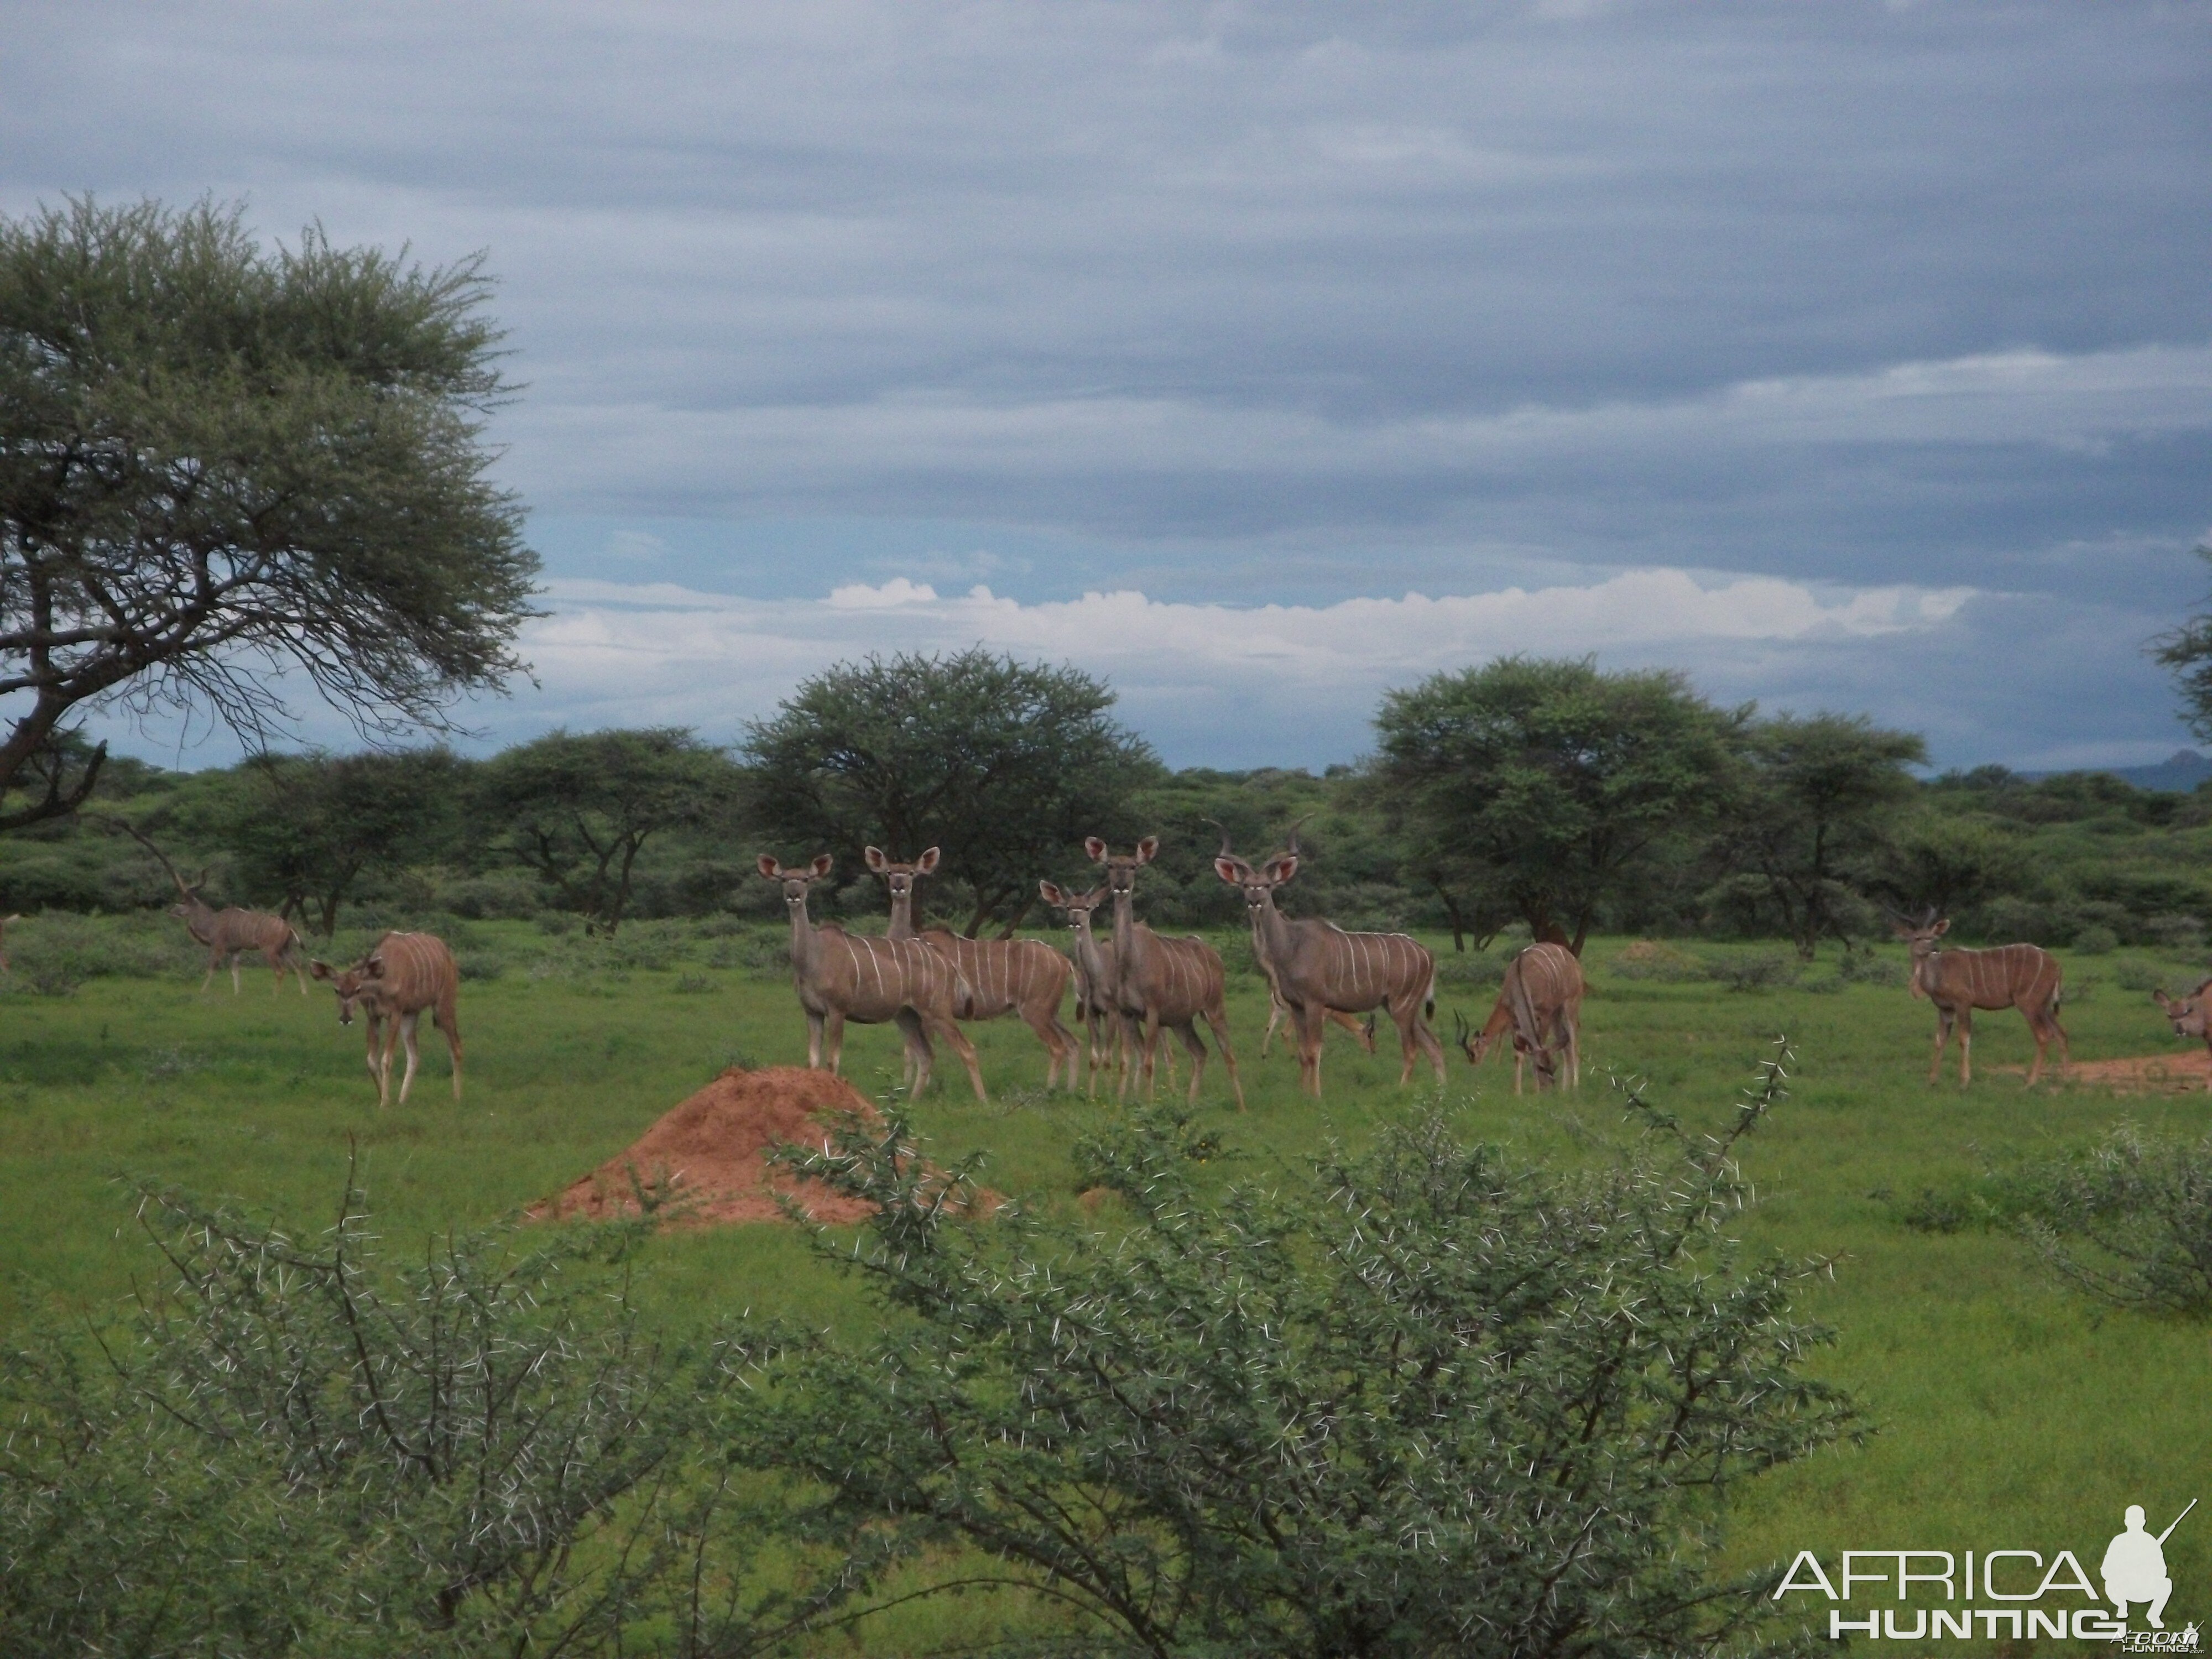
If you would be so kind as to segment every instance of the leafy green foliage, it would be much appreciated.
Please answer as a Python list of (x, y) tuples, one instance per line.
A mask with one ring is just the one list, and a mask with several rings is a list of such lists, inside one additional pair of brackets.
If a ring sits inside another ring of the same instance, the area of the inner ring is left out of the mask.
[(1035, 903), (1038, 878), (1063, 865), (1087, 834), (1129, 835), (1129, 795), (1160, 769), (1149, 747), (1109, 717), (1114, 692), (1081, 671), (1022, 664), (979, 648), (949, 656), (902, 655), (837, 666), (799, 685), (771, 720), (752, 725), (745, 748), (757, 770), (756, 822), (763, 838), (793, 856), (826, 849), (841, 860), (840, 883), (862, 873), (861, 848), (878, 844), (896, 858), (912, 858), (932, 845), (942, 848), (947, 882), (958, 881), (970, 910), (965, 929), (971, 936), (994, 919), (1011, 930)]
[(1112, 1237), (1003, 1209), (984, 1222), (965, 1176), (932, 1181), (905, 1127), (846, 1128), (830, 1149), (787, 1154), (790, 1166), (880, 1206), (860, 1248), (821, 1237), (820, 1252), (864, 1276), (885, 1310), (877, 1340), (797, 1345), (764, 1365), (734, 1420), (734, 1457), (820, 1485), (848, 1522), (970, 1545), (959, 1580), (1019, 1583), (1079, 1608), (1092, 1635), (1081, 1650), (1176, 1655), (1707, 1654), (1754, 1631), (1762, 1579), (1728, 1579), (1713, 1566), (1718, 1499), (1737, 1484), (1850, 1431), (1850, 1402), (1802, 1370), (1827, 1333), (1790, 1316), (1790, 1292), (1814, 1267), (1746, 1259), (1720, 1227), (1749, 1198), (1733, 1149), (1782, 1091), (1778, 1061), (1718, 1139), (1674, 1139), (1673, 1153), (1576, 1179), (1516, 1165), (1489, 1147), (1462, 1144), (1434, 1114), (1390, 1129), (1367, 1155), (1326, 1154), (1304, 1180), (1237, 1184), (1218, 1200), (1200, 1195), (1191, 1174), (1209, 1155), (1181, 1115), (1141, 1115), (1084, 1144), (1090, 1177), (1123, 1195), (1132, 1224)]
[(2119, 1307), (2197, 1316), (2212, 1314), (2212, 1135), (2194, 1141), (2149, 1135), (2133, 1125), (2123, 1125), (2098, 1145), (2039, 1170), (2026, 1231), (2047, 1261), (2064, 1279), (2098, 1299)]
[(1743, 713), (1714, 709), (1673, 672), (1601, 673), (1591, 660), (1547, 660), (1514, 656), (1388, 694), (1376, 720), (1381, 750), (1376, 775), (1407, 846), (1408, 861), (1475, 906), (1510, 906), (1538, 937), (1580, 947), (1605, 904), (1643, 878), (1664, 842), (1683, 837), (1710, 822), (1733, 787)]
[(490, 482), (483, 416), (505, 396), (479, 262), (425, 271), (372, 249), (339, 249), (311, 228), (295, 247), (266, 253), (249, 237), (236, 208), (97, 205), (88, 198), (0, 223), (0, 689), (22, 699), (0, 751), (0, 793), (41, 765), (46, 777), (9, 823), (64, 815), (87, 798), (102, 750), (69, 774), (64, 721), (86, 700), (122, 691), (140, 706), (198, 710), (258, 742), (285, 724), (278, 671), (290, 669), (366, 729), (438, 725), (458, 695), (498, 687), (520, 666), (512, 643), (529, 610), (537, 561), (522, 544), (520, 504)]

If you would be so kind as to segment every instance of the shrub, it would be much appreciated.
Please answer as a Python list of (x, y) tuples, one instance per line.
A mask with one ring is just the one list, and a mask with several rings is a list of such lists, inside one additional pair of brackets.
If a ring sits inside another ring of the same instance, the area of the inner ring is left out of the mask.
[(2040, 1170), (2026, 1231), (2048, 1264), (2064, 1279), (2092, 1296), (2112, 1305), (2191, 1315), (2212, 1314), (2212, 1135), (2192, 1142), (2151, 1136), (2132, 1125), (2123, 1125), (2096, 1146)]
[(887, 1537), (965, 1540), (1003, 1576), (1044, 1587), (1105, 1627), (1096, 1650), (1170, 1655), (1701, 1655), (1756, 1632), (1772, 1574), (1727, 1577), (1716, 1560), (1721, 1500), (1738, 1482), (1851, 1431), (1851, 1403), (1802, 1368), (1829, 1333), (1792, 1318), (1790, 1293), (1817, 1265), (1747, 1260), (1719, 1229), (1752, 1198), (1733, 1153), (1781, 1091), (1778, 1061), (1722, 1137), (1674, 1136), (1670, 1150), (1585, 1176), (1559, 1176), (1455, 1139), (1438, 1114), (1396, 1126), (1365, 1156), (1325, 1155), (1302, 1182), (1279, 1173), (1202, 1198), (1185, 1124), (1156, 1113), (1085, 1143), (1086, 1177), (1127, 1201), (1109, 1234), (1012, 1209), (982, 1220), (969, 1170), (932, 1170), (902, 1122), (842, 1127), (829, 1149), (781, 1153), (784, 1164), (874, 1206), (860, 1247), (816, 1230), (815, 1248), (869, 1284), (885, 1310), (878, 1334), (846, 1344), (811, 1335), (760, 1365), (733, 1416), (732, 1456), (744, 1466), (820, 1485), (836, 1512)]
[(672, 988), (678, 994), (711, 994), (720, 990), (719, 983), (708, 975), (688, 972), (678, 975)]
[(1437, 956), (1436, 978), (1438, 985), (1478, 988), (1501, 983), (1510, 954), (1502, 957), (1480, 951), (1441, 953)]
[(1686, 982), (1708, 978), (1707, 964), (1689, 953), (1670, 945), (1653, 940), (1638, 940), (1626, 947), (1613, 958), (1609, 970), (1618, 977), (1632, 980), (1654, 980), (1664, 982)]
[(495, 981), (506, 972), (508, 964), (504, 957), (489, 951), (477, 950), (456, 952), (456, 963), (459, 978), (464, 981)]
[(1905, 964), (1871, 951), (1847, 950), (1838, 962), (1837, 970), (1838, 978), (1846, 982), (1862, 983), (1879, 987), (1900, 987), (1907, 981), (1908, 969)]
[(1795, 984), (1802, 975), (1802, 964), (1791, 957), (1780, 952), (1758, 952), (1736, 957), (1707, 957), (1705, 965), (1706, 976), (1733, 992), (1743, 993), (1764, 992)]
[(706, 954), (707, 966), (726, 969), (739, 969), (762, 977), (787, 974), (790, 969), (790, 947), (788, 933), (762, 929), (753, 929), (718, 940)]
[(2193, 951), (2203, 949), (2205, 940), (2205, 926), (2201, 919), (2192, 915), (2166, 913), (2152, 915), (2144, 922), (2144, 931), (2149, 939), (2168, 950), (2177, 951)]
[(2113, 929), (2101, 924), (2091, 924), (2081, 927), (2075, 934), (2072, 943), (2074, 951), (2085, 955), (2106, 955), (2117, 949), (2120, 942), (2118, 936)]

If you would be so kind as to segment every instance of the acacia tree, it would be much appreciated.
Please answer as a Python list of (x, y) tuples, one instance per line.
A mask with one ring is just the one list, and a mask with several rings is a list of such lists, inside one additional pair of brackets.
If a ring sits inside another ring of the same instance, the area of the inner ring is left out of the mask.
[(1866, 718), (1824, 714), (1804, 719), (1785, 714), (1753, 722), (1744, 732), (1748, 772), (1716, 850), (1735, 874), (1728, 883), (1742, 888), (1779, 918), (1802, 957), (1810, 960), (1821, 937), (1832, 936), (1848, 944), (1847, 921), (1862, 889), (1880, 877), (1870, 865), (1887, 844), (1896, 810), (1917, 792), (1907, 766), (1926, 763), (1925, 742), (1917, 734), (1877, 728)]
[(65, 815), (90, 795), (106, 748), (70, 763), (74, 716), (100, 705), (210, 714), (258, 747), (285, 726), (287, 678), (295, 675), (368, 732), (442, 727), (457, 696), (498, 686), (521, 666), (514, 651), (538, 562), (521, 541), (520, 503), (489, 481), (482, 422), (504, 395), (480, 258), (428, 270), (371, 248), (337, 248), (311, 228), (295, 248), (264, 251), (244, 228), (240, 210), (205, 202), (179, 212), (151, 201), (110, 209), (84, 199), (0, 223), (0, 695), (19, 710), (0, 738), (0, 795), (27, 784), (0, 830)]
[(855, 870), (862, 847), (875, 843), (908, 858), (933, 845), (942, 848), (946, 878), (963, 884), (971, 896), (969, 937), (995, 919), (1011, 933), (1036, 899), (1036, 883), (1089, 834), (1122, 833), (1131, 792), (1160, 775), (1150, 747), (1110, 718), (1111, 688), (1074, 668), (1026, 665), (975, 648), (951, 656), (908, 654), (839, 665), (801, 684), (771, 720), (752, 725), (745, 748), (755, 766), (756, 814), (763, 832), (782, 842), (834, 851)]
[(1565, 944), (1578, 954), (1601, 903), (1638, 880), (1661, 844), (1709, 823), (1734, 788), (1741, 732), (1750, 711), (1715, 708), (1672, 670), (1601, 673), (1593, 660), (1538, 659), (1515, 655), (1387, 694), (1376, 721), (1381, 744), (1375, 772), (1389, 811), (1407, 845), (1408, 866), (1433, 872), (1439, 887), (1457, 887), (1467, 912), (1504, 904), (1520, 914), (1536, 938)]
[[(2197, 736), (2212, 739), (2212, 612), (2201, 612), (2189, 618), (2180, 628), (2153, 639), (2146, 648), (2155, 660), (2172, 671), (2180, 690), (2186, 721)], [(2212, 565), (2212, 542), (2194, 549), (2196, 557)]]
[(202, 815), (215, 819), (207, 828), (238, 857), (237, 874), (247, 891), (282, 895), (282, 915), (302, 915), (326, 938), (333, 933), (340, 909), (362, 875), (434, 861), (451, 842), (459, 823), (464, 781), (462, 764), (447, 749), (434, 748), (404, 752), (261, 757), (247, 763)]
[(630, 900), (638, 857), (653, 836), (708, 822), (729, 808), (738, 789), (738, 774), (724, 752), (678, 727), (569, 733), (562, 730), (507, 750), (484, 764), (479, 775), (478, 808), (490, 821), (503, 825), (506, 848), (558, 895), (562, 905), (585, 914), (595, 928), (617, 930)]

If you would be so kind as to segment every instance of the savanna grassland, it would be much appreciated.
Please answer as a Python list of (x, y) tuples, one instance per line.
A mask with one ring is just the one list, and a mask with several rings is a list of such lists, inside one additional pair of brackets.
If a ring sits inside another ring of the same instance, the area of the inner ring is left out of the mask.
[[(2205, 1425), (2212, 1362), (2203, 1325), (2101, 1309), (2057, 1282), (2022, 1243), (2000, 1229), (1908, 1226), (1923, 1195), (2097, 1139), (2121, 1121), (2197, 1136), (2212, 1111), (2203, 1094), (2120, 1097), (2105, 1087), (2021, 1083), (2031, 1043), (2017, 1014), (1981, 1015), (1972, 1089), (1923, 1083), (1934, 1017), (1892, 970), (1846, 980), (1827, 957), (1790, 981), (1771, 951), (1733, 952), (1751, 989), (1623, 961), (1621, 939), (1591, 943), (1580, 1093), (1516, 1098), (1507, 1064), (1474, 1072), (1454, 1053), (1443, 1098), (1462, 1129), (1555, 1164), (1613, 1158), (1634, 1143), (1608, 1077), (1632, 1079), (1687, 1123), (1716, 1125), (1780, 1035), (1795, 1051), (1790, 1097), (1748, 1144), (1745, 1164), (1764, 1200), (1740, 1227), (1753, 1245), (1834, 1262), (1807, 1306), (1840, 1333), (1816, 1369), (1856, 1392), (1875, 1434), (1755, 1484), (1733, 1519), (1734, 1553), (1746, 1563), (1811, 1549), (2069, 1547), (2093, 1565), (2127, 1504), (2144, 1503), (2159, 1525), (2212, 1486)], [(305, 1228), (337, 1206), (350, 1156), (392, 1244), (506, 1218), (611, 1156), (723, 1066), (804, 1063), (804, 1030), (774, 933), (666, 922), (634, 926), (611, 943), (511, 923), (470, 923), (460, 939), (466, 1095), (451, 1100), (442, 1043), (425, 1023), (423, 1069), (407, 1106), (377, 1109), (358, 1030), (341, 1030), (326, 990), (270, 992), (265, 969), (249, 973), (242, 996), (173, 960), (156, 976), (97, 975), (66, 994), (0, 994), (0, 1328), (102, 1316), (155, 1262), (132, 1221), (129, 1176), (247, 1200)], [(1301, 1098), (1289, 1054), (1257, 1054), (1267, 1005), (1242, 935), (1221, 935), (1249, 1111), (1237, 1113), (1218, 1064), (1207, 1071), (1202, 1108), (1231, 1150), (1220, 1179), (1292, 1165), (1336, 1137), (1356, 1144), (1433, 1091), (1425, 1072), (1402, 1092), (1389, 1025), (1373, 1059), (1331, 1033), (1322, 1105)], [(1042, 1092), (1043, 1051), (1016, 1023), (971, 1027), (994, 1098), (979, 1106), (951, 1063), (915, 1115), (938, 1157), (987, 1152), (988, 1183), (1029, 1205), (1074, 1209), (1069, 1143), (1114, 1107)], [(643, 1290), (656, 1316), (678, 1322), (750, 1307), (846, 1328), (870, 1315), (787, 1228), (757, 1226), (665, 1235), (648, 1254)], [(2068, 1022), (2077, 1060), (2182, 1051), (2136, 986), (2202, 976), (2178, 957), (2068, 957)], [(2181, 1616), (2212, 1610), (2212, 1523), (2191, 1522), (2167, 1545)], [(851, 1030), (845, 1071), (865, 1093), (888, 1094), (899, 1076), (893, 1031)], [(1457, 1007), (1479, 1024), (1495, 990), (1483, 969), (1442, 948), (1439, 1024)], [(932, 1643), (957, 1642), (965, 1621), (994, 1618), (977, 1602), (939, 1605), (926, 1615)], [(921, 1638), (918, 1626), (888, 1622), (858, 1639), (883, 1652)]]

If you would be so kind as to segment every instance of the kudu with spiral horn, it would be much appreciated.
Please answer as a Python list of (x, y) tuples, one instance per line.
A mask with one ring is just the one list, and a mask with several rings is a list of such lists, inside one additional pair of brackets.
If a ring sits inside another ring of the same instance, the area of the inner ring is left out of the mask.
[(1418, 1056), (1427, 1055), (1441, 1084), (1445, 1078), (1442, 1048), (1426, 1022), (1434, 1007), (1435, 959), (1430, 951), (1407, 934), (1347, 932), (1326, 921), (1286, 919), (1275, 906), (1275, 891), (1295, 878), (1301, 859), (1294, 824), (1285, 849), (1256, 869), (1229, 849), (1226, 838), (1213, 863), (1218, 877), (1241, 890), (1253, 929), (1255, 952), (1272, 986), (1291, 1012), (1297, 1043), (1302, 1087), (1317, 1097), (1321, 1093), (1320, 1066), (1322, 1025), (1332, 1010), (1354, 1014), (1380, 1008), (1389, 1013), (1400, 1030), (1402, 1060), (1401, 1085), (1410, 1080)]
[(103, 817), (98, 821), (127, 833), (164, 867), (179, 891), (181, 900), (168, 911), (183, 921), (193, 939), (210, 950), (210, 962), (201, 990), (206, 991), (220, 963), (228, 959), (236, 995), (240, 991), (240, 956), (249, 951), (258, 951), (273, 971), (277, 991), (288, 969), (296, 976), (302, 996), (307, 994), (306, 962), (297, 933), (283, 917), (232, 906), (216, 909), (206, 903), (197, 890), (199, 883), (187, 883), (172, 862), (150, 839), (125, 820)]

